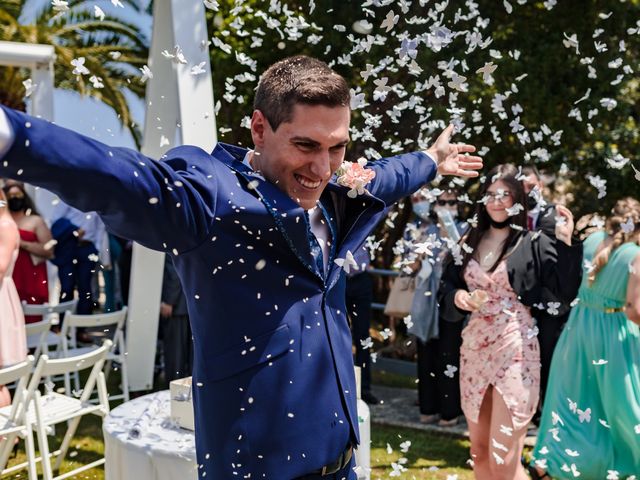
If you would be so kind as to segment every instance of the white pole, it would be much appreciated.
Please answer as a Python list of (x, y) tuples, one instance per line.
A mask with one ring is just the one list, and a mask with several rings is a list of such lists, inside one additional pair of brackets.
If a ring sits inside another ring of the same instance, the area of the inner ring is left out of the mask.
[[(208, 39), (203, 3), (178, 0), (159, 0), (154, 3), (154, 21), (149, 66), (154, 75), (147, 87), (147, 105), (142, 152), (152, 158), (159, 158), (169, 148), (182, 144), (196, 145), (210, 152), (216, 141), (213, 94), (208, 48), (200, 49), (200, 43)], [(138, 244), (134, 244), (131, 272), (127, 341), (130, 391), (150, 390), (153, 384), (153, 373), (158, 325), (164, 254), (150, 250)], [(172, 51), (177, 44), (181, 47), (188, 64), (177, 64), (161, 55), (162, 50)], [(206, 71), (198, 76), (191, 75), (191, 67), (205, 62), (202, 68)], [(165, 137), (171, 145), (161, 147)]]

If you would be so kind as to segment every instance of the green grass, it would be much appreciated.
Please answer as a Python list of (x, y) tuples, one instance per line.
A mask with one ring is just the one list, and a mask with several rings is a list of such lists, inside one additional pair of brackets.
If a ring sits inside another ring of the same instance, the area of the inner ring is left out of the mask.
[[(394, 478), (417, 480), (446, 479), (450, 475), (458, 474), (458, 480), (473, 480), (473, 474), (470, 468), (466, 463), (469, 457), (469, 441), (465, 440), (407, 428), (399, 428), (373, 424), (372, 429), (371, 458), (372, 471), (371, 480)], [(400, 458), (406, 458), (406, 462), (402, 465), (408, 470), (398, 477), (389, 477), (392, 470), (392, 461), (397, 463)], [(399, 446), (406, 441), (412, 442), (406, 453), (402, 453)], [(388, 445), (392, 448), (392, 453), (388, 453)]]
[[(399, 428), (373, 424), (372, 429), (371, 458), (371, 480), (395, 478), (413, 480), (447, 479), (448, 475), (458, 474), (458, 480), (472, 479), (473, 475), (467, 464), (469, 444), (467, 440), (406, 428)], [(100, 420), (97, 416), (87, 416), (82, 419), (69, 451), (59, 473), (63, 473), (96, 460), (105, 454)], [(386, 372), (373, 371), (373, 383), (395, 387), (416, 388), (413, 378)], [(104, 480), (104, 468), (95, 468), (72, 477), (76, 479)], [(61, 424), (56, 427), (56, 437), (49, 437), (51, 450), (58, 448), (64, 434), (66, 425)], [(392, 464), (403, 457), (407, 459), (403, 466), (408, 470), (398, 477), (389, 477), (393, 469)], [(113, 371), (108, 381), (109, 391), (118, 392), (119, 375)], [(26, 461), (22, 441), (17, 454), (8, 464), (11, 465)], [(10, 476), (3, 477), (3, 480), (27, 480), (27, 474), (24, 470)], [(408, 440), (411, 444), (407, 453), (400, 452), (400, 444)], [(391, 446), (392, 452), (388, 454), (387, 445)], [(114, 408), (118, 403), (114, 401), (110, 407)]]
[(375, 385), (380, 385), (389, 387), (417, 389), (416, 378), (385, 371), (383, 370), (372, 370), (372, 383)]

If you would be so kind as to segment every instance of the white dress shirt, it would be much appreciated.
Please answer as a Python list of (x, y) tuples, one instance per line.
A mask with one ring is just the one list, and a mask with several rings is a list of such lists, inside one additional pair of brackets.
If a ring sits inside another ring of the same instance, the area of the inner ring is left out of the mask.
[(10, 149), (13, 143), (14, 139), (14, 133), (3, 110), (0, 108), (0, 158)]

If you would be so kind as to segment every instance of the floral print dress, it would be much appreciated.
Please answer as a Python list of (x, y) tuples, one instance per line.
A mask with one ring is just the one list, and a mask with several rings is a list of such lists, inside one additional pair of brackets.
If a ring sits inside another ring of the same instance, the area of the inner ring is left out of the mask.
[(535, 321), (528, 308), (519, 301), (509, 282), (506, 260), (501, 261), (493, 272), (485, 272), (475, 260), (471, 260), (465, 270), (464, 277), (470, 292), (479, 288), (487, 292), (488, 300), (479, 311), (472, 313), (468, 324), (462, 332), (460, 379), (462, 410), (469, 421), (477, 423), (483, 398), (490, 384), (497, 389), (509, 410), (514, 428), (518, 430), (527, 426), (536, 411), (539, 397), (540, 379), (540, 358)]

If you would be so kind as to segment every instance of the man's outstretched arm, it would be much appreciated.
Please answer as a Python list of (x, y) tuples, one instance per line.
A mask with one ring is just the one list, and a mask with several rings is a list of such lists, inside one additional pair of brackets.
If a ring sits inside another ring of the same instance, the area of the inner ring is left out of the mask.
[(2, 107), (0, 111), (0, 175), (24, 181), (44, 188), (56, 194), (65, 202), (83, 211), (97, 211), (111, 231), (120, 236), (134, 240), (152, 249), (182, 252), (198, 246), (207, 236), (215, 209), (216, 180), (215, 165), (209, 154), (198, 148), (185, 146), (170, 150), (160, 163), (130, 149), (112, 147), (45, 121)]
[(475, 151), (475, 146), (464, 144), (451, 144), (450, 139), (453, 132), (453, 125), (449, 125), (440, 135), (433, 145), (425, 152), (415, 152), (382, 159), (370, 163), (366, 166), (376, 171), (376, 176), (367, 188), (371, 194), (381, 199), (389, 205), (413, 193), (434, 178), (436, 174), (466, 177), (476, 177), (483, 164), (479, 156), (467, 155)]

